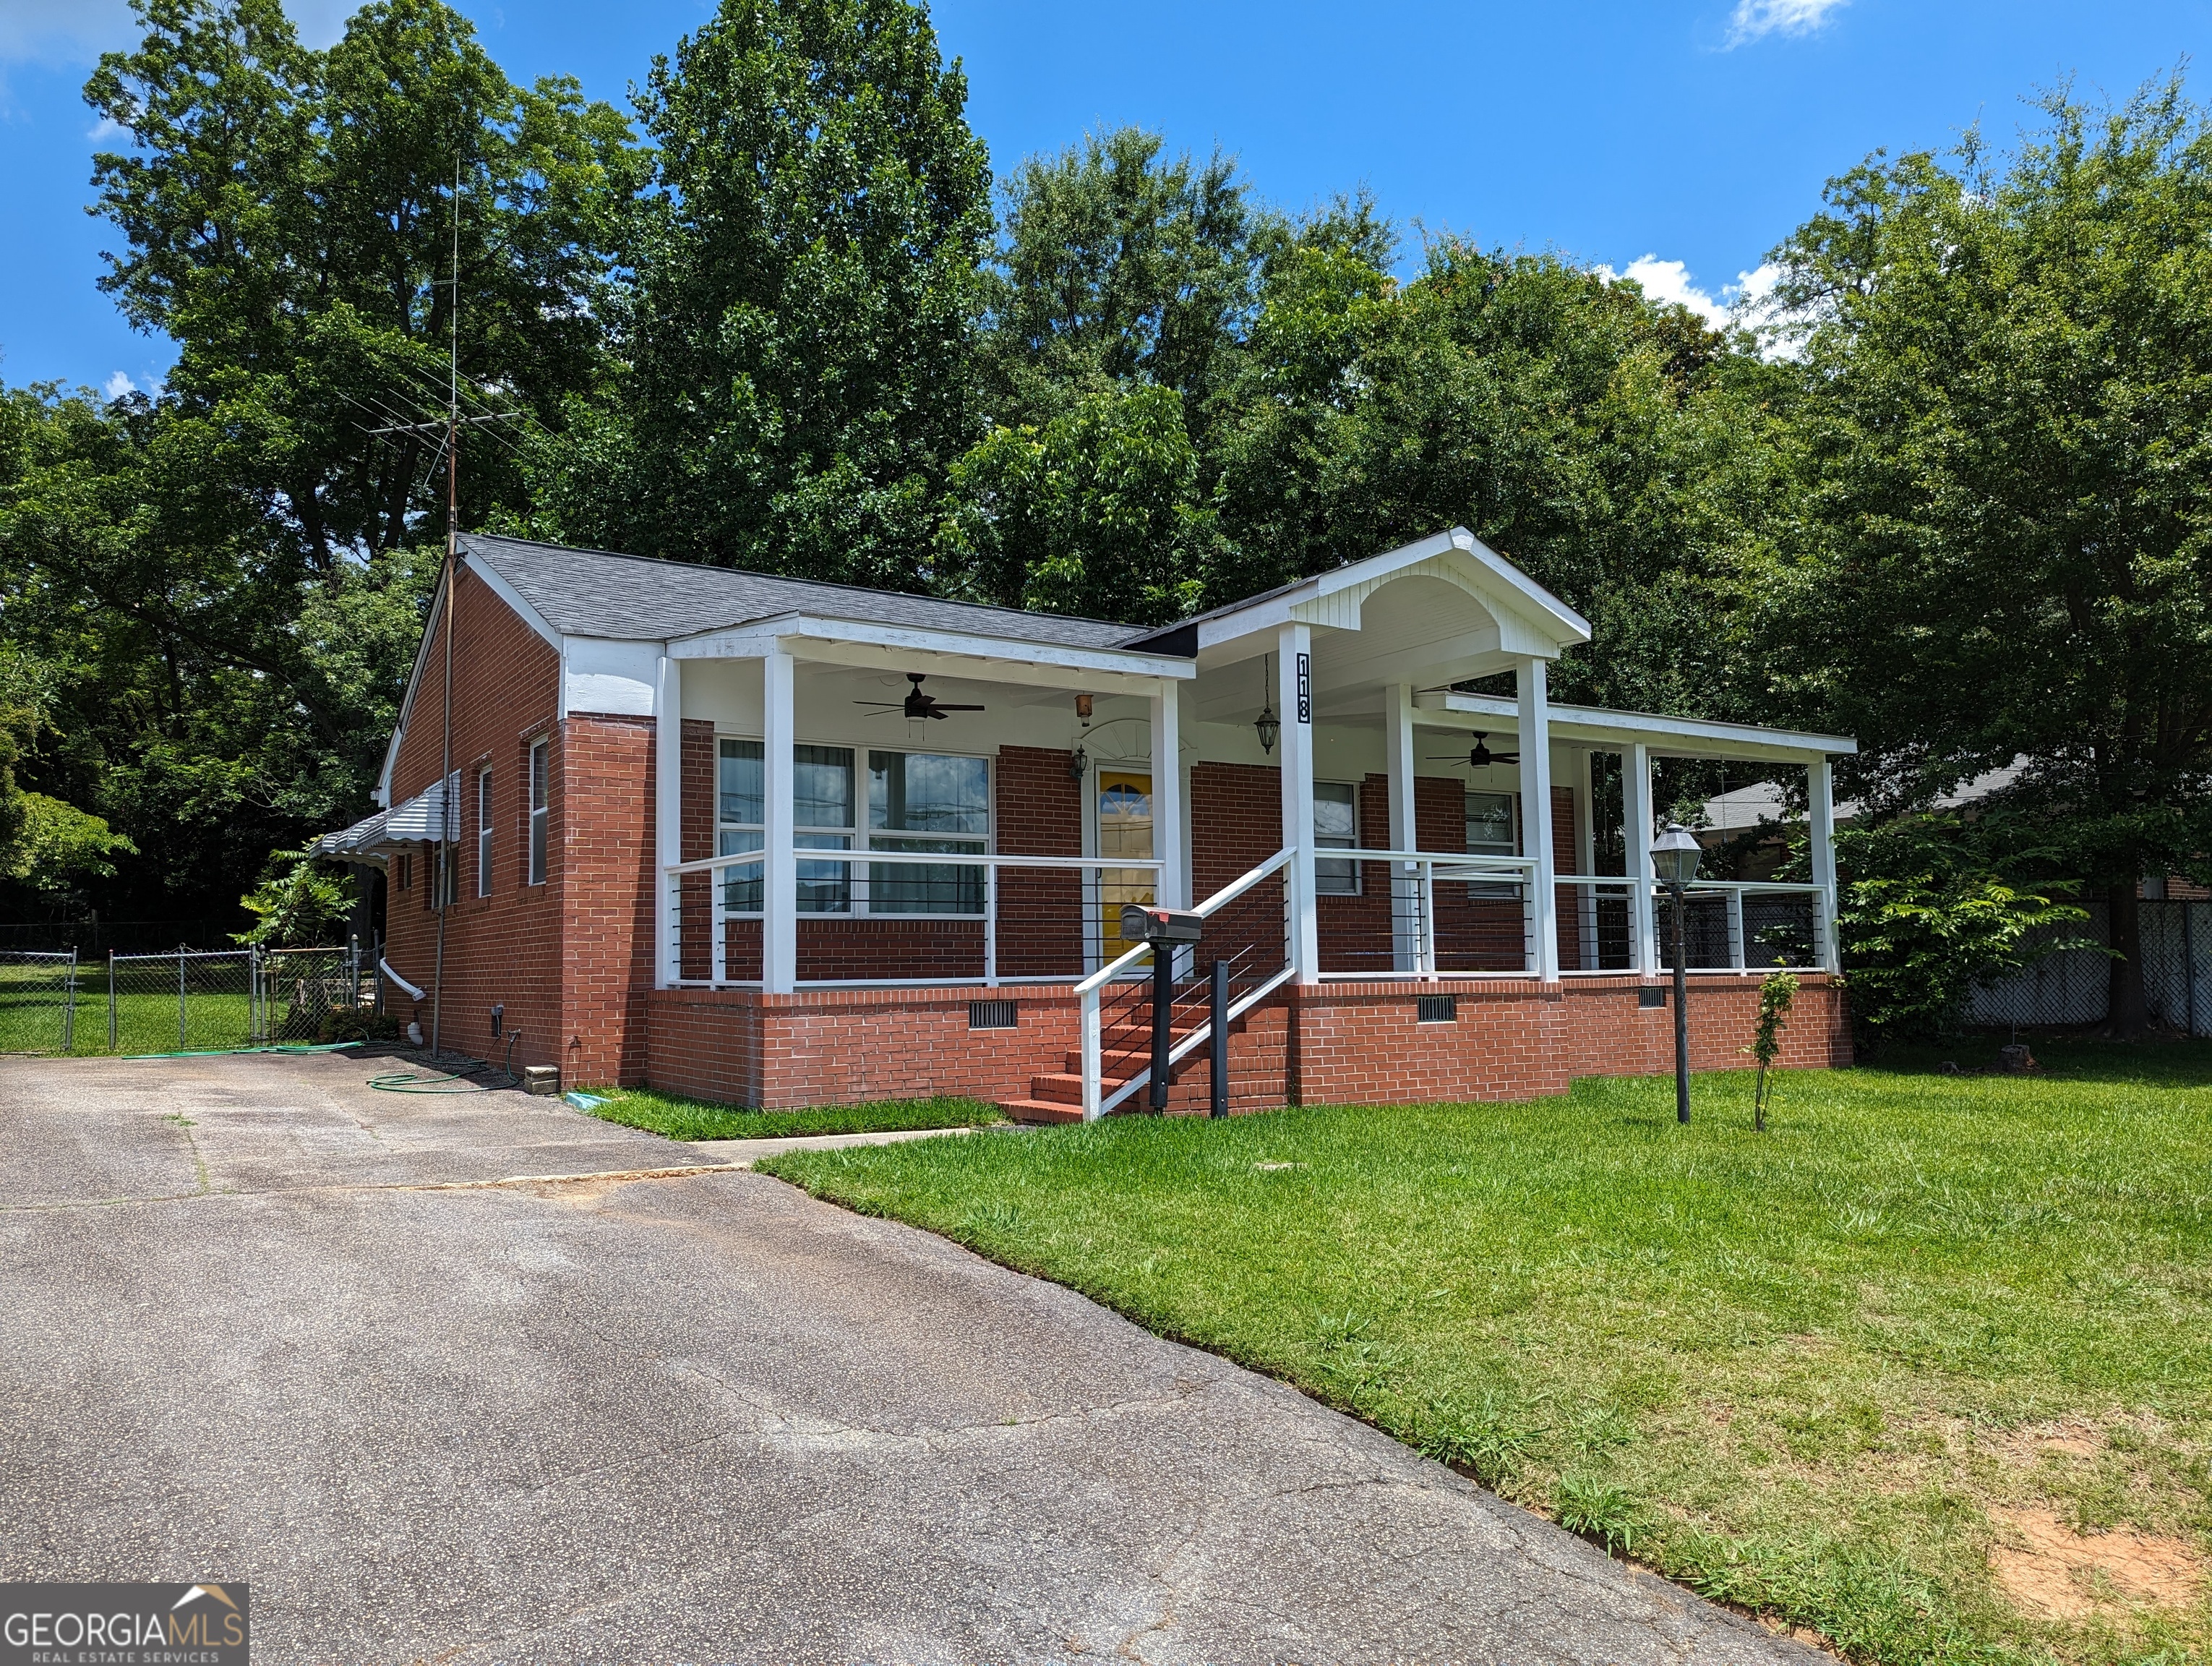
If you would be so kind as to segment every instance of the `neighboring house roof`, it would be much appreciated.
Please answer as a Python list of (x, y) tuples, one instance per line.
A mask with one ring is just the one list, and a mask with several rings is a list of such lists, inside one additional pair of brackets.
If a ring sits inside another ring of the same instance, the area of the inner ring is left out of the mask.
[(945, 600), (940, 599), (496, 537), (463, 535), (462, 553), (489, 569), (558, 634), (627, 641), (666, 641), (796, 613), (881, 624), (1088, 648), (1115, 648), (1151, 634), (1151, 628)]

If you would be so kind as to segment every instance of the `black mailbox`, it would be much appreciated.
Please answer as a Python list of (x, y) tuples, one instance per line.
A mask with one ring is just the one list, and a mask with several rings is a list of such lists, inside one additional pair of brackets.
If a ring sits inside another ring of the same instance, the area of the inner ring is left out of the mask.
[(1196, 943), (1201, 939), (1203, 917), (1195, 912), (1125, 903), (1121, 913), (1121, 933), (1125, 940), (1158, 944)]

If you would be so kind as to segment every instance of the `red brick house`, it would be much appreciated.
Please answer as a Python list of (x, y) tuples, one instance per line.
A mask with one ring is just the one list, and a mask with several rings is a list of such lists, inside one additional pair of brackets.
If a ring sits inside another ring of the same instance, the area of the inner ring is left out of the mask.
[[(1695, 1062), (1732, 1064), (1751, 1027), (1757, 973), (1782, 958), (1805, 969), (1787, 1057), (1800, 1065), (1844, 1061), (1850, 1043), (1832, 967), (1829, 761), (1849, 739), (1550, 703), (1547, 666), (1590, 631), (1581, 617), (1462, 529), (1168, 627), (1145, 629), (484, 537), (464, 538), (452, 594), (438, 596), (388, 755), (377, 814), (323, 847), (387, 873), (386, 987), (451, 1049), (497, 1056), (514, 1031), (518, 1062), (557, 1064), (567, 1083), (641, 1083), (738, 1104), (783, 1106), (950, 1092), (994, 1097), (1036, 1118), (1133, 1108), (1149, 1073), (1139, 1044), (1151, 951), (1121, 939), (1119, 907), (1133, 899), (1201, 910), (1205, 937), (1177, 965), (1176, 1107), (1202, 1102), (1212, 963), (1228, 963), (1233, 1098), (1237, 1106), (1533, 1096), (1584, 1074), (1668, 1068), (1662, 897), (1649, 873), (1650, 760), (1660, 753), (1759, 759), (1808, 769), (1816, 884), (1700, 885), (1687, 903)], [(1629, 873), (1594, 873), (1589, 758), (1622, 757)], [(1451, 686), (1507, 671), (1515, 697), (1468, 695)]]

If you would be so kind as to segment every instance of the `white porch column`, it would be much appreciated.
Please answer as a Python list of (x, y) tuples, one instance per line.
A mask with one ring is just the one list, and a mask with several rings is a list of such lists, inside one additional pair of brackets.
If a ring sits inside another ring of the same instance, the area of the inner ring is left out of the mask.
[(1815, 904), (1820, 909), (1825, 951), (1822, 963), (1830, 973), (1840, 971), (1840, 954), (1834, 926), (1838, 906), (1834, 844), (1832, 760), (1824, 753), (1808, 763), (1809, 847), (1812, 881), (1822, 889)]
[[(1408, 852), (1418, 849), (1413, 690), (1411, 685), (1401, 684), (1386, 689), (1384, 717), (1390, 848)], [(1418, 869), (1409, 865), (1393, 865), (1391, 880), (1394, 970), (1410, 974), (1418, 970), (1420, 937), (1417, 915), (1420, 891)]]
[(1662, 958), (1656, 937), (1652, 889), (1656, 877), (1650, 849), (1655, 832), (1651, 792), (1651, 763), (1648, 746), (1638, 742), (1622, 753), (1624, 829), (1627, 874), (1634, 880), (1629, 909), (1634, 966), (1644, 977), (1656, 976), (1662, 969)]
[(789, 993), (794, 988), (796, 975), (796, 859), (793, 854), (795, 787), (793, 659), (779, 643), (763, 657), (763, 757), (764, 831), (763, 955), (763, 989), (769, 993)]
[(673, 988), (681, 977), (681, 945), (676, 911), (677, 886), (662, 870), (682, 860), (681, 662), (663, 653), (658, 661), (655, 692), (655, 865), (652, 893), (656, 926), (655, 988)]
[(1183, 775), (1181, 765), (1179, 684), (1164, 678), (1149, 702), (1152, 750), (1152, 821), (1156, 856), (1164, 864), (1157, 893), (1161, 906), (1181, 909), (1191, 906), (1189, 859), (1182, 797)]
[[(1576, 752), (1577, 766), (1573, 782), (1577, 873), (1586, 876), (1595, 873), (1595, 803), (1593, 755), (1587, 748)], [(1595, 891), (1587, 886), (1577, 890), (1575, 903), (1579, 927), (1579, 970), (1589, 971), (1599, 969), (1598, 915)]]
[(1551, 772), (1547, 661), (1530, 656), (1518, 664), (1516, 678), (1519, 708), (1517, 736), (1524, 855), (1534, 859), (1530, 897), (1525, 915), (1532, 939), (1530, 962), (1534, 974), (1542, 982), (1556, 982), (1559, 973), (1557, 932), (1556, 867), (1552, 845)]
[(1280, 717), (1282, 845), (1297, 852), (1288, 868), (1288, 931), (1291, 964), (1297, 983), (1317, 983), (1320, 974), (1315, 879), (1313, 793), (1314, 760), (1310, 628), (1304, 623), (1288, 623), (1279, 628), (1276, 703)]

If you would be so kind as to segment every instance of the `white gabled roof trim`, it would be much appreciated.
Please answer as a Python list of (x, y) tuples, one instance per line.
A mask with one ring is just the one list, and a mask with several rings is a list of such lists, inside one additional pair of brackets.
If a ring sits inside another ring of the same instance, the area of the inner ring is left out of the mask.
[(1357, 609), (1367, 596), (1395, 580), (1410, 576), (1436, 576), (1466, 590), (1498, 619), (1505, 653), (1538, 653), (1553, 658), (1567, 647), (1590, 641), (1593, 632), (1588, 621), (1463, 527), (1456, 527), (1310, 578), (1245, 605), (1228, 607), (1195, 621), (1200, 651), (1297, 621), (1354, 629)]

